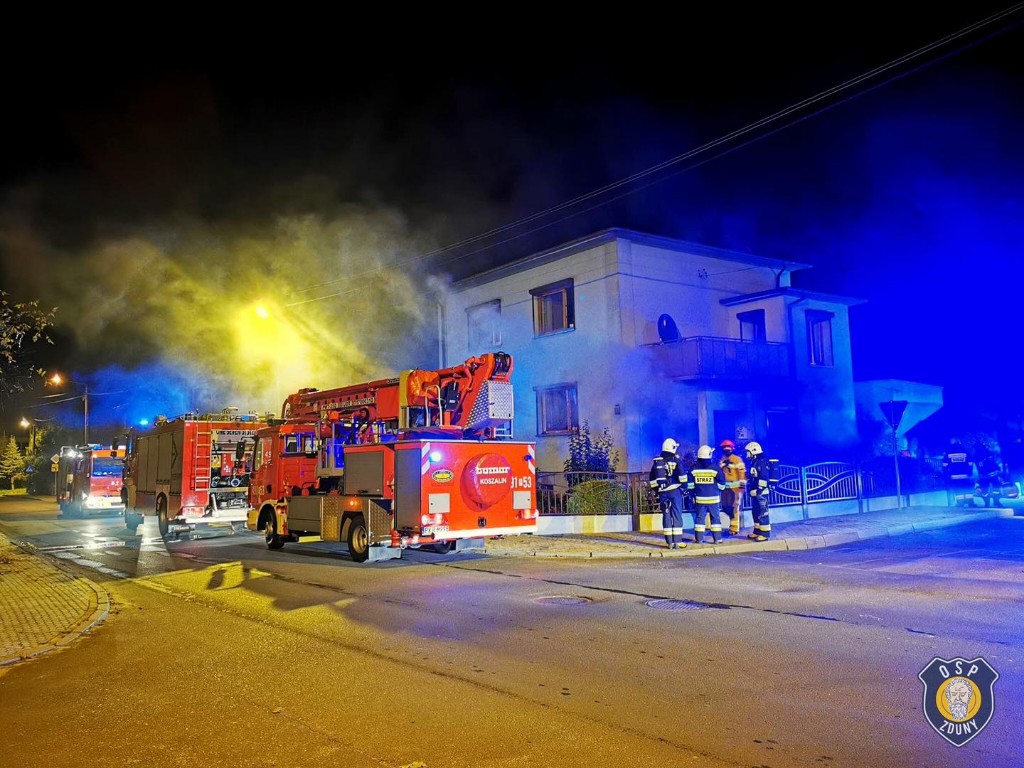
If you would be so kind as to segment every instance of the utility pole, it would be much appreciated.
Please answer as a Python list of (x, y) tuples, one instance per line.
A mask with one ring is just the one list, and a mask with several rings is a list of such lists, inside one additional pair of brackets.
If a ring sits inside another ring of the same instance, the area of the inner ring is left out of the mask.
[(84, 445), (89, 445), (88, 435), (89, 419), (89, 395), (88, 384), (85, 384), (83, 397), (84, 407)]

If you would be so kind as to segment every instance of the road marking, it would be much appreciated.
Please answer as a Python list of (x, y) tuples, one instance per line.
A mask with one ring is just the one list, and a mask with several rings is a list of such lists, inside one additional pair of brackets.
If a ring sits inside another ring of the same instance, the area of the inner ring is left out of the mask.
[(80, 557), (76, 554), (72, 552), (56, 552), (55, 556), (62, 559), (67, 560), (81, 566), (107, 574), (120, 579), (126, 579), (131, 578), (129, 574), (119, 570), (111, 568), (101, 562)]

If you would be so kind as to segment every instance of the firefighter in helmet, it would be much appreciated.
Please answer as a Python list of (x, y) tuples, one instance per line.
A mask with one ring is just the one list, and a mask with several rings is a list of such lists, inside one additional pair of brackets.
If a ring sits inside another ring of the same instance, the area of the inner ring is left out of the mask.
[(726, 483), (726, 487), (722, 494), (722, 509), (730, 515), (729, 531), (730, 535), (736, 535), (740, 532), (742, 509), (742, 498), (744, 487), (746, 483), (746, 466), (741, 457), (735, 454), (735, 445), (732, 440), (726, 439), (720, 443), (722, 455), (719, 461), (719, 466), (722, 470)]
[(953, 496), (953, 501), (956, 506), (973, 506), (973, 498), (972, 494), (974, 467), (971, 457), (958, 438), (951, 438), (948, 449), (942, 460), (942, 466), (950, 492)]
[(710, 528), (714, 544), (722, 542), (721, 509), (721, 495), (726, 486), (723, 472), (713, 461), (713, 449), (707, 445), (703, 445), (698, 448), (696, 464), (689, 474), (688, 487), (692, 493), (694, 504), (694, 534), (696, 543), (703, 543), (707, 517), (710, 515)]
[(997, 453), (986, 447), (983, 447), (977, 466), (978, 481), (975, 488), (975, 495), (982, 499), (985, 507), (1002, 508), (1001, 493), (1004, 480), (1003, 466)]
[(773, 462), (767, 458), (760, 443), (752, 441), (746, 444), (747, 466), (747, 489), (751, 499), (753, 522), (753, 531), (747, 538), (757, 541), (765, 541), (771, 537), (771, 529), (769, 513), (769, 497), (770, 489), (769, 485), (773, 480)]
[(654, 458), (649, 474), (649, 484), (651, 489), (657, 492), (663, 519), (663, 528), (666, 544), (669, 549), (678, 549), (687, 547), (682, 541), (683, 522), (682, 518), (683, 502), (682, 495), (686, 480), (677, 452), (679, 445), (674, 439), (668, 438), (663, 441), (661, 453)]

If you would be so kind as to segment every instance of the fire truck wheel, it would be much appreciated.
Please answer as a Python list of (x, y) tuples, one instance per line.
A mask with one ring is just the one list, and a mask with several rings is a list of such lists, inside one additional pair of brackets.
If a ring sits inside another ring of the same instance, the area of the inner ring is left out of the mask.
[(156, 510), (159, 530), (161, 537), (166, 538), (169, 527), (166, 500), (163, 496), (157, 497)]
[(351, 558), (356, 562), (365, 562), (369, 556), (369, 539), (364, 517), (360, 515), (353, 518), (349, 526), (347, 542)]
[(441, 554), (446, 554), (454, 551), (456, 544), (455, 540), (448, 541), (445, 541), (433, 543), (425, 547), (430, 551)]
[(264, 528), (265, 538), (268, 549), (275, 550), (282, 549), (285, 543), (285, 539), (276, 532), (276, 520), (274, 514), (266, 514), (264, 520)]

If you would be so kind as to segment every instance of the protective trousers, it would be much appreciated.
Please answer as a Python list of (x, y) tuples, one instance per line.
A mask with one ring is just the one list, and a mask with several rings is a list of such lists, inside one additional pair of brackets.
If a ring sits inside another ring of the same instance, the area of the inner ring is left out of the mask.
[(694, 508), (694, 535), (696, 543), (703, 543), (704, 534), (707, 529), (706, 521), (710, 514), (710, 528), (714, 544), (722, 540), (721, 512), (720, 503), (717, 501), (702, 503), (697, 498)]
[(682, 492), (678, 489), (668, 491), (664, 491), (659, 494), (659, 502), (662, 508), (663, 524), (663, 530), (666, 542), (671, 547), (681, 542), (683, 529), (682, 504)]
[(721, 502), (722, 508), (729, 516), (730, 521), (729, 526), (729, 530), (731, 534), (735, 535), (739, 533), (741, 526), (741, 521), (742, 509), (741, 505), (742, 497), (742, 488), (728, 487), (721, 493)]
[(753, 536), (759, 535), (770, 539), (771, 530), (768, 501), (768, 491), (759, 491), (756, 496), (751, 497), (753, 524)]
[(958, 507), (974, 507), (974, 482), (970, 479), (958, 479), (950, 480), (950, 483), (954, 505)]

